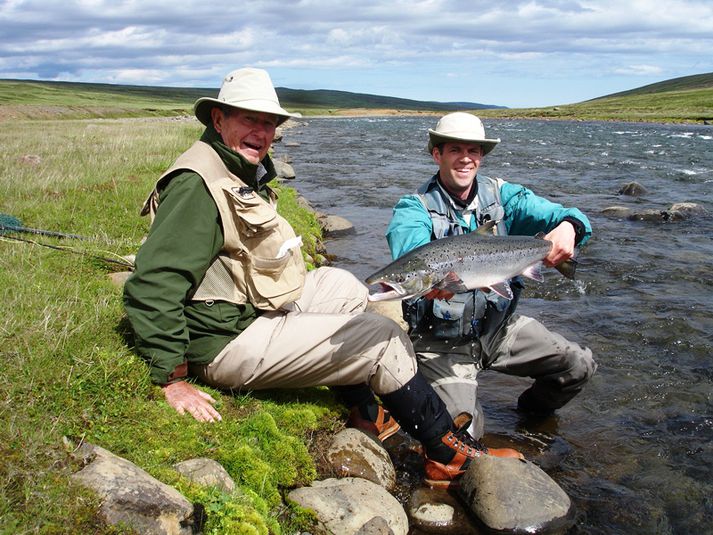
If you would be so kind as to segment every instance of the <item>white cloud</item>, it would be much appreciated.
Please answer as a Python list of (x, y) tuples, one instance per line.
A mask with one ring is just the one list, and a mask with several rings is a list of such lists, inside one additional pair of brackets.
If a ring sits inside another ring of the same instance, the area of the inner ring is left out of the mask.
[[(577, 91), (564, 99), (575, 102), (584, 88), (593, 92), (599, 84), (603, 94), (677, 76), (713, 71), (713, 32), (709, 29), (713, 14), (713, 4), (708, 0), (670, 0), (665, 8), (651, 0), (505, 0), (498, 2), (478, 0), (346, 0), (337, 4), (323, 0), (260, 0), (239, 5), (223, 0), (208, 4), (191, 0), (63, 0), (7, 0), (0, 3), (0, 78), (22, 73), (28, 78), (104, 81), (132, 80), (136, 83), (217, 86), (225, 72), (242, 65), (264, 66), (287, 87), (330, 87), (367, 92), (433, 100), (464, 100), (475, 89), (493, 91), (477, 100), (497, 103), (505, 91), (496, 86), (514, 80), (533, 88), (547, 83), (553, 88), (546, 97), (562, 101), (557, 91)], [(527, 98), (534, 98), (534, 91), (526, 91)]]

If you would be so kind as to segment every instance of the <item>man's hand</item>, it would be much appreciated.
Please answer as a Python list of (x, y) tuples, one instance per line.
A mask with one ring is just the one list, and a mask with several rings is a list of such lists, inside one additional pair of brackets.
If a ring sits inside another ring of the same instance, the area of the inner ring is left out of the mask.
[(200, 390), (188, 382), (180, 381), (162, 387), (166, 399), (170, 406), (174, 408), (181, 416), (187, 412), (197, 420), (205, 422), (213, 422), (222, 420), (222, 418), (213, 406), (217, 401), (208, 394)]
[(569, 221), (564, 221), (547, 234), (544, 238), (553, 242), (553, 248), (544, 260), (544, 264), (551, 267), (571, 258), (574, 256), (575, 240), (576, 235), (574, 226)]

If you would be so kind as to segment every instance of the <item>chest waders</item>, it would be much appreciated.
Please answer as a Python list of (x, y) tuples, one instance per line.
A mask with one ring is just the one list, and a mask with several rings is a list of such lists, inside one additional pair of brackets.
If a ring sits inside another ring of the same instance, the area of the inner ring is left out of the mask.
[[(425, 335), (441, 340), (447, 340), (456, 345), (472, 344), (478, 341), (485, 343), (495, 335), (515, 310), (523, 285), (520, 277), (509, 280), (514, 299), (508, 300), (492, 292), (477, 290), (456, 294), (449, 300), (420, 298), (402, 302), (403, 315), (409, 326), (409, 333), (412, 337)], [(453, 202), (440, 188), (435, 176), (417, 190), (418, 197), (432, 220), (432, 240), (468, 233), (472, 230), (463, 220)], [(496, 221), (495, 232), (499, 235), (508, 235), (504, 220), (504, 210), (500, 196), (500, 181), (484, 176), (477, 176), (477, 192), (474, 217), (478, 226), (490, 221)], [(487, 355), (482, 355), (481, 366), (486, 369), (492, 362)]]

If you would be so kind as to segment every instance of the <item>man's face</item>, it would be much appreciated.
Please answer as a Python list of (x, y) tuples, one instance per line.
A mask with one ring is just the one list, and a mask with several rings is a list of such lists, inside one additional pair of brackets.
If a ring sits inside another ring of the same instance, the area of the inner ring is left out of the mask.
[(468, 196), (483, 157), (482, 148), (479, 144), (455, 141), (442, 144), (441, 151), (435, 146), (432, 154), (434, 161), (438, 164), (440, 177), (443, 184), (448, 191), (459, 198), (465, 200)]
[(225, 145), (241, 155), (250, 163), (257, 164), (265, 157), (273, 140), (278, 121), (277, 116), (268, 113), (237, 109), (232, 109), (228, 111), (215, 107), (211, 111), (211, 115), (215, 129), (221, 136)]

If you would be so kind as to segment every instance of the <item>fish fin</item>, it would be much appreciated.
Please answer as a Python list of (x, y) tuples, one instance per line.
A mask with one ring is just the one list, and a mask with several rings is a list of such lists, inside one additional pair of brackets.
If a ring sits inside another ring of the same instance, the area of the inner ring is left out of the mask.
[(541, 271), (542, 263), (538, 261), (538, 263), (532, 265), (527, 268), (523, 271), (522, 275), (526, 277), (539, 282), (543, 282), (544, 278)]
[(534, 238), (541, 239), (545, 239), (545, 233), (543, 232), (538, 232), (534, 237)]
[(437, 283), (434, 287), (440, 290), (446, 290), (452, 293), (460, 293), (468, 291), (468, 289), (460, 278), (455, 272), (451, 271), (442, 280)]
[(496, 221), (490, 220), (478, 226), (475, 230), (475, 234), (486, 235), (493, 235), (493, 229), (497, 223)]
[(577, 265), (577, 261), (573, 259), (567, 259), (554, 267), (564, 276), (570, 279), (574, 279)]
[(489, 286), (490, 289), (502, 297), (509, 300), (513, 300), (513, 294), (509, 284), (505, 282), (500, 282)]

